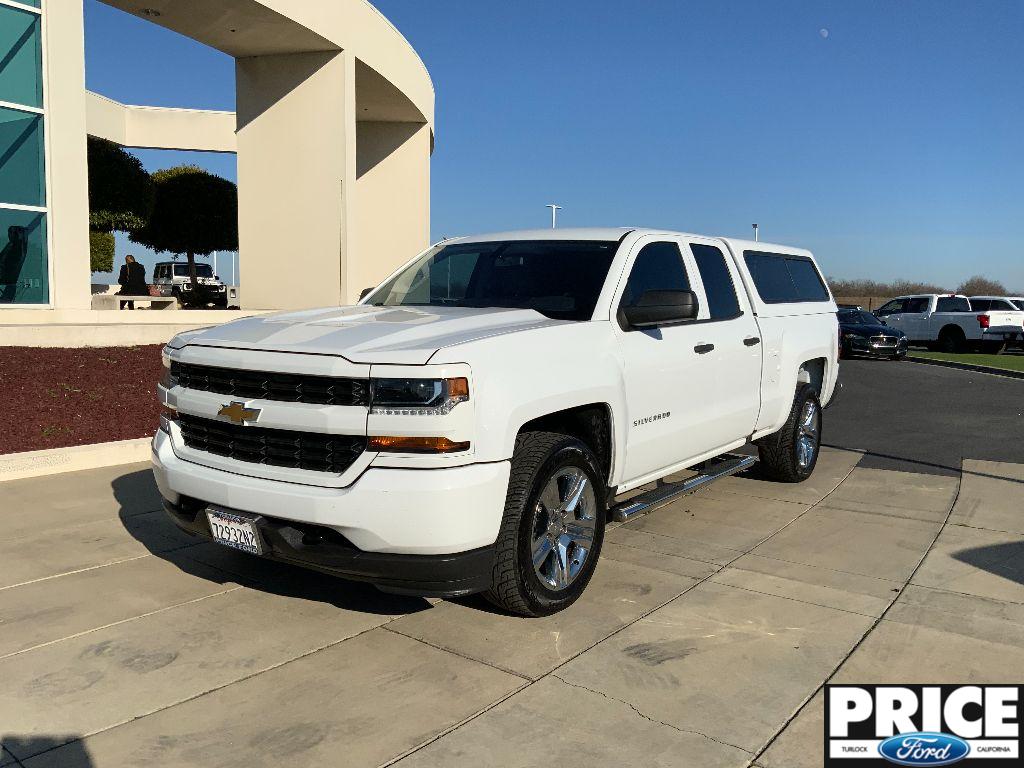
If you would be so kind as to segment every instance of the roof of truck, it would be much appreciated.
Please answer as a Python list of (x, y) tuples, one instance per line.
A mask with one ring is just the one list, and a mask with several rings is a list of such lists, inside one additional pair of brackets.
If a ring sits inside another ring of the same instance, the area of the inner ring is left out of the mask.
[(463, 242), (481, 242), (511, 240), (591, 240), (618, 241), (628, 234), (633, 233), (640, 235), (664, 235), (707, 238), (723, 240), (739, 250), (778, 250), (792, 252), (807, 252), (798, 247), (759, 241), (754, 241), (653, 228), (627, 227), (607, 227), (605, 228), (569, 228), (516, 230), (472, 235), (453, 238), (442, 241), (446, 243)]
[(452, 238), (443, 242), (480, 242), (510, 240), (594, 240), (617, 241), (636, 228), (622, 227), (624, 228), (570, 228), (518, 230), (479, 234)]

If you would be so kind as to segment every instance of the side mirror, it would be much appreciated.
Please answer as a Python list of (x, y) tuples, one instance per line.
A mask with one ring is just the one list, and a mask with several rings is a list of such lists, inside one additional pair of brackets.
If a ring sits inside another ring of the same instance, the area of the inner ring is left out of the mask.
[(647, 290), (633, 304), (620, 308), (620, 316), (627, 329), (642, 329), (677, 323), (695, 319), (699, 310), (699, 302), (694, 293), (688, 290)]
[(359, 299), (360, 301), (372, 292), (376, 288), (370, 287), (362, 290), (359, 295)]

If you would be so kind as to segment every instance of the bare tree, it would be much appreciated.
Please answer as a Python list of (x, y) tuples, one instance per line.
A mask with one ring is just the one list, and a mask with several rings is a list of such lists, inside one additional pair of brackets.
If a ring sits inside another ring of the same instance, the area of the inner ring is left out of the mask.
[(963, 282), (957, 289), (958, 293), (970, 296), (987, 295), (993, 295), (998, 296), (1007, 295), (1007, 291), (1004, 285), (997, 281), (979, 275), (975, 275)]

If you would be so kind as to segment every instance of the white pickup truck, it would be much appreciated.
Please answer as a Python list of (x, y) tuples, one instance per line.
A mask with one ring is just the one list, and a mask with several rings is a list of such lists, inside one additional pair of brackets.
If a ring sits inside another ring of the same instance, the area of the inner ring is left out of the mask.
[[(498, 605), (521, 615), (545, 615), (569, 606), (587, 586), (601, 552), (606, 516), (623, 519), (755, 460), (727, 453), (755, 440), (765, 476), (796, 483), (812, 474), (819, 451), (823, 407), (837, 387), (838, 327), (834, 302), (810, 252), (791, 247), (642, 229), (561, 229), (497, 234), (448, 240), (414, 258), (356, 305), (255, 317), (177, 336), (165, 347), (159, 395), (164, 409), (152, 449), (155, 476), (169, 513), (183, 529), (244, 551), (375, 584), (385, 591), (443, 597), (481, 592)], [(615, 505), (615, 496), (694, 466), (700, 474)]]
[(890, 326), (902, 331), (911, 343), (925, 344), (945, 352), (961, 352), (971, 347), (995, 351), (1018, 339), (1024, 331), (1024, 313), (1018, 311), (1002, 310), (975, 311), (968, 297), (954, 294), (924, 294), (896, 297), (883, 305), (873, 313)]

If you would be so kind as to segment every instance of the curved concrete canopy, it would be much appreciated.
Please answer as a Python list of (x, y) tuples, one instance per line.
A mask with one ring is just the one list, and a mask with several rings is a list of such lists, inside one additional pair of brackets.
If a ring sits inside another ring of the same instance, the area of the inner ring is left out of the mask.
[(236, 114), (231, 112), (125, 105), (95, 93), (86, 92), (86, 130), (89, 135), (109, 140), (123, 147), (210, 151), (229, 153), (237, 153)]
[(387, 19), (366, 0), (152, 0), (103, 0), (106, 4), (165, 27), (238, 58), (244, 58), (278, 54), (344, 50), (356, 59), (356, 101), (357, 119), (363, 121), (426, 122), (433, 132), (434, 110), (434, 88), (424, 64), (409, 43)]

